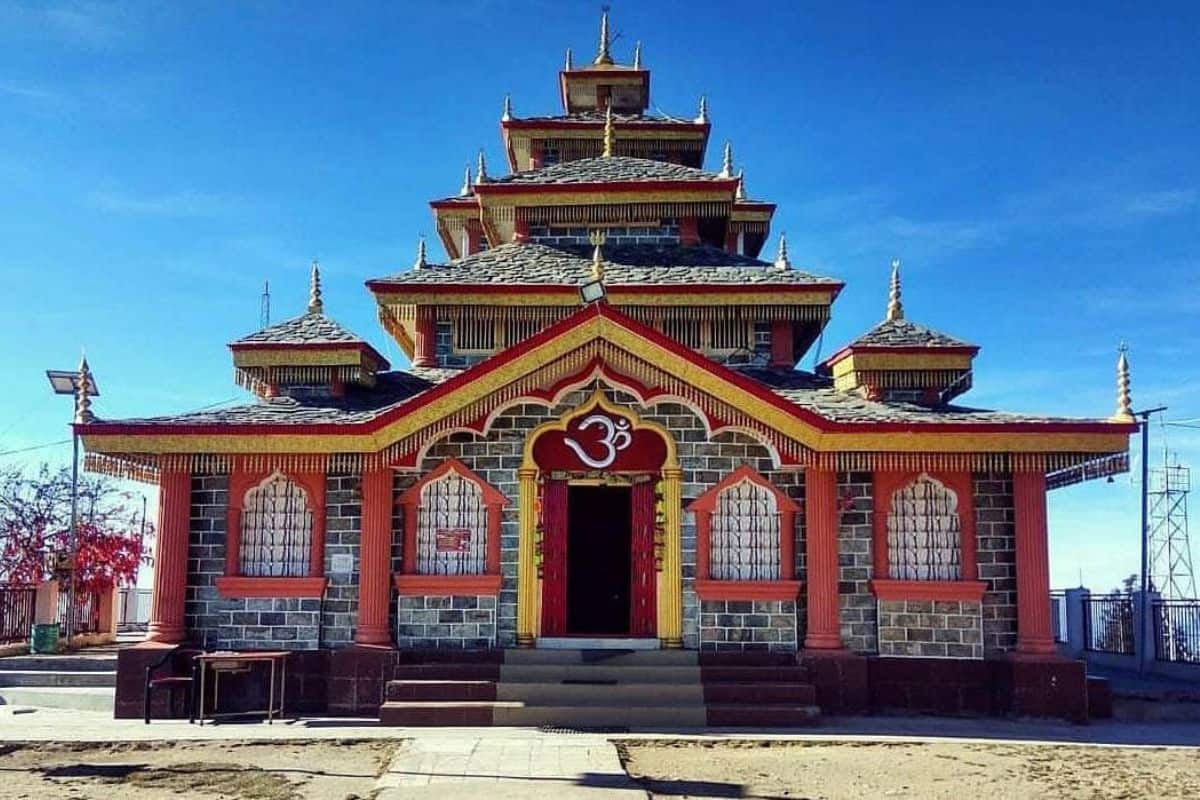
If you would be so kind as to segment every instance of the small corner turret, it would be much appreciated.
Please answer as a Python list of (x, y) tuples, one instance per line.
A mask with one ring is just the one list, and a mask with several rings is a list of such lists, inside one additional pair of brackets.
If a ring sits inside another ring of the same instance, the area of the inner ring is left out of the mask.
[(905, 319), (901, 297), (900, 260), (892, 261), (888, 301), (884, 320), (825, 361), (818, 369), (833, 377), (835, 388), (843, 392), (859, 394), (867, 399), (915, 403), (928, 406), (943, 405), (971, 388), (973, 359), (979, 347)]
[(325, 315), (319, 262), (313, 260), (310, 273), (309, 298), (305, 313), (242, 338), (229, 345), (233, 357), (236, 383), (262, 398), (284, 396), (326, 394), (332, 397), (343, 396), (348, 383), (368, 387), (375, 385), (377, 372), (391, 368), (386, 359), (364, 340)]

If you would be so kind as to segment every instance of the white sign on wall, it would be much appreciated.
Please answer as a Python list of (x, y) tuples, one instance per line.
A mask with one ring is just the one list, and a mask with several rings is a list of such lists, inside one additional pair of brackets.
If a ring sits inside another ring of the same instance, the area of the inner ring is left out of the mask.
[(328, 569), (331, 574), (349, 574), (353, 572), (354, 566), (354, 560), (352, 554), (332, 554), (329, 560), (329, 565)]

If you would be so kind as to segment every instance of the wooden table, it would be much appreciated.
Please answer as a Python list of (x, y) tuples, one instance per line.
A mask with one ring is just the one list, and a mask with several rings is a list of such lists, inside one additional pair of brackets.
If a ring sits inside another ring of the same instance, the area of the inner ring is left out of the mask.
[[(283, 716), (286, 694), (286, 662), (290, 655), (290, 651), (215, 651), (198, 655), (194, 658), (199, 665), (200, 695), (198, 715), (199, 722), (202, 726), (205, 718), (206, 672), (212, 669), (214, 676), (213, 699), (214, 714), (208, 715), (214, 719), (224, 716), (239, 716), (245, 714), (265, 714), (270, 725), (276, 715)], [(266, 708), (218, 714), (220, 677), (222, 673), (231, 674), (248, 673), (254, 663), (268, 663), (270, 676)], [(274, 704), (278, 696), (278, 709)]]

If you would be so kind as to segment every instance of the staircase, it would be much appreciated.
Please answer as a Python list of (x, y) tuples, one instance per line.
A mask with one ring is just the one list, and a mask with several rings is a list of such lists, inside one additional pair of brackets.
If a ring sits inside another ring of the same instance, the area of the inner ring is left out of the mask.
[(680, 650), (518, 650), (480, 652), (475, 660), (460, 652), (451, 658), (433, 651), (420, 663), (400, 665), (386, 687), (385, 703), (380, 708), (380, 724), (403, 726), (439, 725), (486, 726), (554, 726), (578, 728), (696, 728), (708, 726), (792, 726), (813, 724), (819, 714), (812, 685), (807, 682), (807, 672), (788, 655), (706, 654)]
[(17, 705), (97, 711), (112, 711), (114, 706), (117, 656), (116, 647), (101, 647), (63, 655), (31, 655), (0, 658), (0, 705)]

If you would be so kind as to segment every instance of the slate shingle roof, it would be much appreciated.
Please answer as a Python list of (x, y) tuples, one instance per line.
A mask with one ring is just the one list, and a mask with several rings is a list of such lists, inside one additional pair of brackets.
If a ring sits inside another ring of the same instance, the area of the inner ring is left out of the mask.
[[(737, 284), (756, 285), (816, 285), (841, 286), (840, 281), (794, 269), (777, 269), (770, 263), (709, 246), (647, 245), (604, 245), (605, 283), (610, 286), (631, 285)], [(591, 279), (592, 249), (589, 245), (554, 246), (532, 243), (508, 243), (446, 265), (430, 264), (419, 270), (411, 270), (372, 282), (410, 285), (456, 283), (479, 285), (494, 284), (517, 285), (579, 285)]]
[[(605, 122), (605, 111), (579, 111), (571, 114), (513, 118), (514, 122), (529, 123), (549, 122), (558, 123), (566, 122), (592, 125)], [(693, 119), (640, 114), (622, 113), (613, 111), (613, 121), (618, 124), (628, 124), (649, 123), (653, 124), (674, 123), (696, 124)]]
[(835, 422), (922, 424), (1039, 423), (1083, 422), (1087, 420), (998, 411), (954, 405), (931, 407), (913, 403), (872, 401), (855, 394), (840, 392), (834, 389), (830, 379), (810, 373), (794, 370), (747, 367), (736, 369), (740, 373), (757, 381), (794, 404)]
[(238, 339), (235, 344), (251, 344), (258, 343), (281, 344), (345, 343), (350, 344), (365, 344), (365, 340), (345, 328), (335, 321), (320, 313), (311, 312), (276, 324)]
[(881, 347), (920, 347), (939, 348), (946, 347), (961, 348), (975, 346), (964, 341), (905, 319), (884, 321), (850, 343), (850, 347), (860, 346)]
[(733, 180), (702, 169), (648, 159), (622, 156), (613, 156), (573, 160), (492, 179), (483, 185), (483, 192), (489, 184), (515, 185), (536, 184), (573, 184), (641, 181), (649, 183), (675, 181), (712, 182)]

